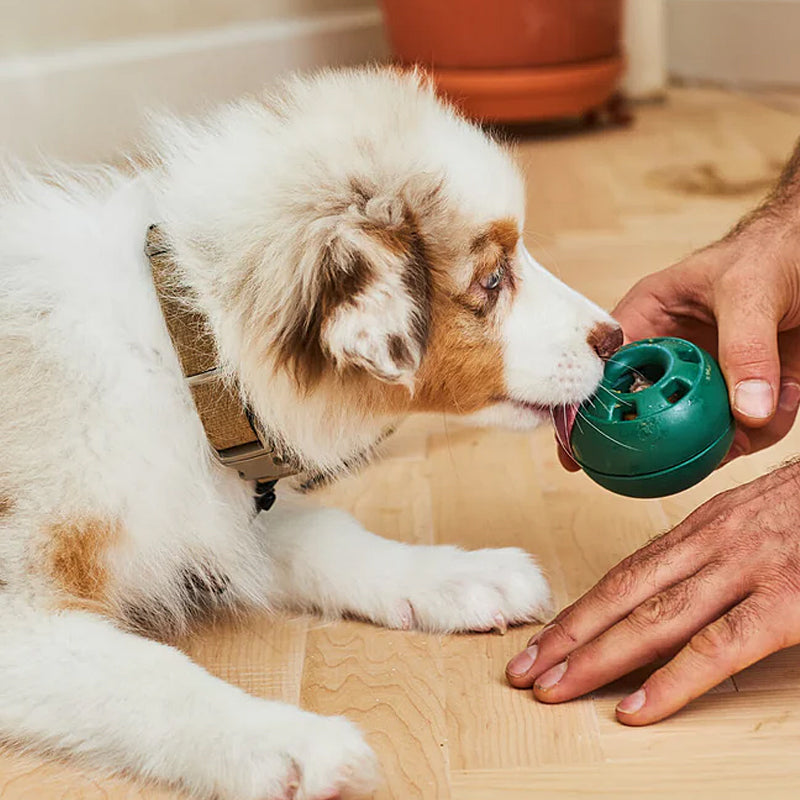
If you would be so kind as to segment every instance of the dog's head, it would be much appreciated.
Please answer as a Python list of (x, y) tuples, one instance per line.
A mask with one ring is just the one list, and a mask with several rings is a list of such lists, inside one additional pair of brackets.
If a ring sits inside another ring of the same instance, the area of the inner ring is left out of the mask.
[(229, 109), (200, 134), (196, 128), (171, 137), (173, 152), (164, 213), (179, 259), (189, 265), (226, 351), (263, 422), (315, 465), (328, 469), (370, 442), (388, 421), (413, 411), (449, 412), (516, 427), (535, 426), (553, 407), (580, 402), (593, 392), (602, 374), (603, 360), (621, 344), (621, 331), (606, 313), (555, 279), (532, 259), (523, 245), (524, 193), (521, 179), (508, 153), (442, 103), (418, 76), (387, 71), (333, 73), (288, 84), (279, 98)]

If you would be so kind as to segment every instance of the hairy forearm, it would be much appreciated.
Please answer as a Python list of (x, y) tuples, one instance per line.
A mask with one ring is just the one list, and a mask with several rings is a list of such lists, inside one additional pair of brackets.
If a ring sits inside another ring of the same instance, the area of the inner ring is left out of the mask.
[(800, 237), (800, 140), (798, 140), (791, 156), (785, 165), (778, 180), (767, 196), (756, 208), (749, 212), (735, 225), (726, 238), (735, 236), (754, 227), (763, 231), (764, 228), (782, 232), (788, 229), (796, 232)]

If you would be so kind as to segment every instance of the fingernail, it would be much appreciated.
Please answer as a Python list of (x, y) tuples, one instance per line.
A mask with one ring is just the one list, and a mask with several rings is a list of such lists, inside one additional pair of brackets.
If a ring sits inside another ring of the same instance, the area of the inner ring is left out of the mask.
[(535, 662), (538, 654), (538, 647), (533, 645), (515, 656), (507, 665), (507, 670), (509, 674), (516, 676), (523, 676), (529, 671)]
[(773, 410), (773, 393), (772, 388), (768, 382), (763, 380), (752, 379), (739, 382), (736, 386), (734, 394), (734, 409), (746, 416), (756, 419), (764, 419), (769, 417)]
[(543, 673), (536, 682), (536, 687), (543, 690), (548, 690), (554, 687), (563, 677), (567, 669), (567, 661), (565, 660)]
[(790, 381), (782, 383), (779, 399), (779, 405), (782, 410), (795, 412), (800, 404), (800, 385)]
[(640, 710), (643, 706), (646, 699), (645, 690), (642, 688), (623, 699), (617, 706), (617, 711), (628, 714), (634, 713)]
[(554, 627), (554, 622), (546, 625), (542, 628), (529, 640), (528, 645), (529, 647), (537, 643), (545, 632)]

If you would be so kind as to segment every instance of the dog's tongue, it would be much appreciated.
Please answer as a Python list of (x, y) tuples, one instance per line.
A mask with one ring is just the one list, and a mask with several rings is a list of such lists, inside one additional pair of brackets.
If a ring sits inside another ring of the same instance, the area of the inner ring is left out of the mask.
[(571, 456), (573, 455), (572, 449), (570, 441), (572, 431), (579, 408), (579, 405), (563, 405), (555, 408), (553, 415), (557, 438), (559, 442), (566, 452)]

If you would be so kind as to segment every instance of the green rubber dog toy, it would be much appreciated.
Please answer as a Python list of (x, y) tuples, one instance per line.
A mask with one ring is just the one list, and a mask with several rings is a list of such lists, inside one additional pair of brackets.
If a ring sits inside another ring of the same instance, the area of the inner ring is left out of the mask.
[(663, 497), (691, 487), (709, 475), (724, 459), (733, 440), (735, 426), (731, 413), (726, 385), (718, 365), (708, 353), (688, 341), (675, 338), (655, 338), (632, 343), (622, 348), (607, 362), (601, 384), (594, 396), (580, 407), (568, 435), (571, 455), (593, 481), (616, 493), (637, 498)]

